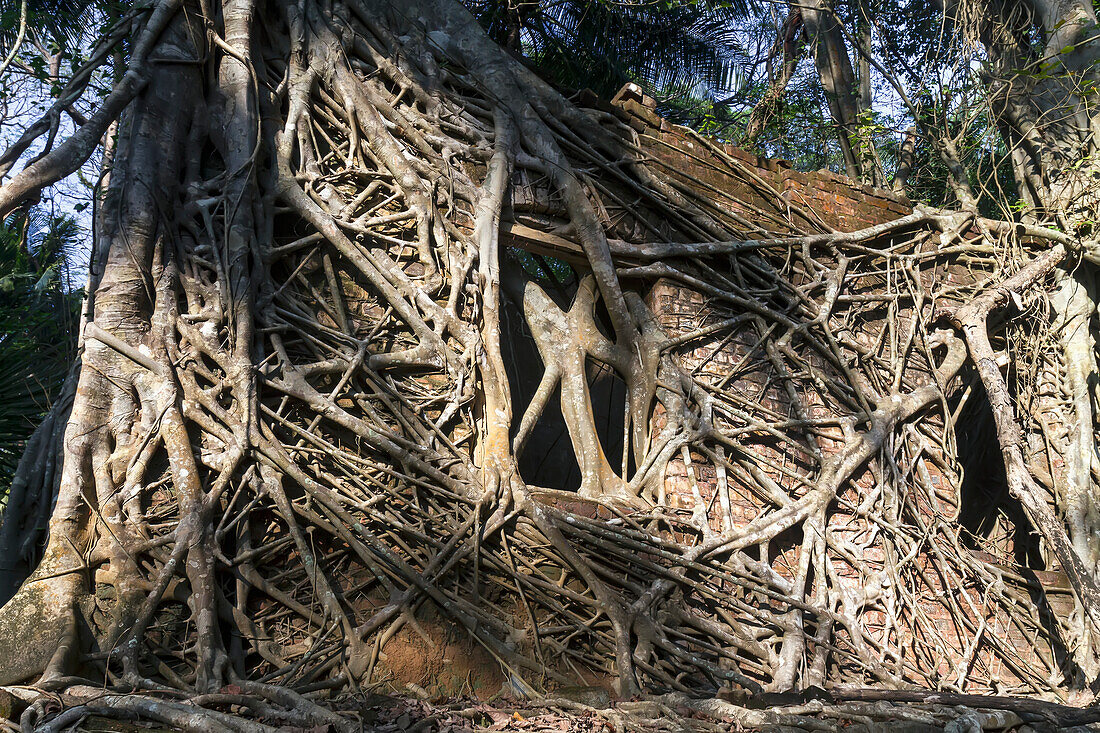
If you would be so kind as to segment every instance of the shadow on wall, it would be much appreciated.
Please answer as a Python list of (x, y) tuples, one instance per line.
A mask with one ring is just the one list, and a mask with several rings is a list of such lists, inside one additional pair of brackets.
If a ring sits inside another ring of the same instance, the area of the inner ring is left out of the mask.
[[(576, 491), (581, 485), (580, 471), (560, 407), (560, 385), (549, 401), (534, 428), (518, 461), (521, 476), (528, 485), (559, 490)], [(514, 431), (536, 392), (545, 369), (534, 340), (523, 316), (521, 306), (508, 297), (503, 297), (501, 305), (501, 339), (502, 355), (510, 376)], [(596, 429), (608, 462), (621, 474), (624, 442), (624, 417), (626, 402), (626, 385), (616, 372), (606, 365), (589, 360), (586, 369)], [(575, 279), (570, 285), (553, 287), (547, 283), (540, 283), (561, 309), (567, 310), (576, 291)], [(602, 303), (597, 306), (597, 320), (606, 335), (610, 332), (607, 315)], [(629, 456), (625, 480), (629, 480), (635, 470), (633, 457)]]
[(985, 392), (975, 378), (969, 394), (960, 408), (957, 399), (952, 407), (958, 412), (955, 427), (957, 454), (962, 471), (962, 477), (959, 494), (959, 511), (958, 522), (965, 531), (961, 538), (964, 544), (972, 549), (987, 550), (994, 546), (1005, 561), (1011, 559), (1022, 567), (1034, 570), (1045, 569), (1038, 536), (1018, 502), (1009, 495), (1006, 474), (997, 434), (994, 415)]

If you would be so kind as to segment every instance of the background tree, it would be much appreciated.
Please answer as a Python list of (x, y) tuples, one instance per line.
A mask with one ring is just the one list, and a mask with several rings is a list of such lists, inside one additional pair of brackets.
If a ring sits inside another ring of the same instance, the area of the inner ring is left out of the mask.
[(649, 92), (666, 89), (727, 89), (733, 86), (744, 55), (738, 41), (735, 23), (756, 9), (752, 2), (679, 2), (522, 2), (510, 0), (471, 0), (467, 5), (495, 42), (526, 60), (545, 80), (570, 90), (590, 89), (608, 100), (627, 82), (640, 82)]
[(66, 257), (80, 233), (75, 221), (68, 215), (48, 215), (34, 210), (30, 215), (11, 216), (0, 231), (0, 395), (0, 491), (5, 496), (26, 441), (45, 415), (51, 403), (56, 397), (75, 356), (75, 337), (81, 292), (73, 288)]

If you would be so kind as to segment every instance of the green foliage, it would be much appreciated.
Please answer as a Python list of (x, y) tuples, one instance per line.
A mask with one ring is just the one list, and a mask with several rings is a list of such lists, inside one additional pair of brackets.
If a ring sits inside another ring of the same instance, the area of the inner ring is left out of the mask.
[(33, 212), (12, 217), (0, 225), (0, 492), (6, 493), (25, 441), (40, 421), (62, 383), (74, 356), (75, 336), (81, 293), (69, 288), (65, 255), (72, 249), (80, 234), (76, 221), (69, 215), (50, 215)]
[(658, 104), (658, 113), (666, 119), (677, 124), (688, 126), (703, 134), (722, 139), (730, 139), (736, 131), (743, 128), (746, 123), (748, 114), (745, 110), (735, 109), (720, 101), (716, 101), (706, 96), (697, 95), (696, 90), (679, 86), (671, 86), (655, 91)]
[(755, 6), (748, 0), (658, 0), (654, 2), (603, 0), (562, 0), (558, 2), (499, 0), (465, 0), (468, 7), (497, 42), (521, 52), (540, 75), (557, 85), (568, 89), (588, 88), (609, 99), (626, 82), (634, 81), (649, 89), (672, 87), (726, 89), (733, 87), (745, 56), (738, 42), (735, 21)]
[[(799, 72), (788, 86), (782, 101), (775, 113), (768, 121), (756, 141), (755, 150), (766, 157), (789, 160), (796, 170), (810, 170), (827, 169), (837, 171), (843, 170), (843, 161), (824, 95), (811, 62), (803, 62)], [(744, 90), (741, 104), (747, 111), (763, 96), (767, 84), (762, 80)], [(732, 139), (737, 143), (743, 128), (733, 130)]]
[[(113, 3), (108, 0), (27, 0), (27, 24), (29, 28), (44, 31), (52, 47), (51, 52), (72, 46), (85, 30), (85, 26), (96, 8), (104, 8)], [(7, 50), (16, 35), (23, 0), (0, 0), (0, 49)]]
[(509, 247), (507, 251), (509, 256), (522, 268), (527, 276), (537, 282), (542, 286), (554, 290), (562, 290), (567, 289), (577, 281), (577, 274), (571, 265), (564, 261), (553, 257), (540, 255), (531, 253), (518, 247)]
[[(922, 124), (925, 129), (936, 130), (955, 138), (961, 162), (968, 174), (968, 182), (977, 199), (979, 213), (985, 217), (1011, 219), (1023, 211), (1024, 205), (1020, 200), (1009, 153), (991, 121), (987, 111), (965, 116), (961, 110), (946, 115), (927, 100), (922, 107)], [(950, 186), (951, 173), (925, 135), (918, 135), (914, 153), (913, 168), (906, 188), (909, 198), (939, 207), (953, 207), (958, 205)], [(892, 159), (898, 154), (899, 143), (895, 138), (883, 146), (884, 158)]]

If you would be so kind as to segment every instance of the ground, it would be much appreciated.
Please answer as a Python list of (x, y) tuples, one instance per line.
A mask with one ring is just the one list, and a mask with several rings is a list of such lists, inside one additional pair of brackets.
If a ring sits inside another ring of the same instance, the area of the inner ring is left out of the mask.
[[(613, 702), (601, 688), (571, 688), (558, 697), (536, 701), (517, 699), (500, 692), (488, 700), (469, 696), (434, 697), (421, 688), (418, 696), (393, 696), (364, 691), (320, 702), (351, 724), (348, 729), (386, 733), (479, 733), (486, 731), (563, 731), (575, 733), (716, 733), (720, 731), (780, 731), (794, 733), (822, 731), (928, 733), (980, 733), (994, 730), (1009, 733), (1040, 733), (1046, 731), (1100, 731), (1100, 708), (1077, 708), (1033, 700), (940, 694), (926, 691), (894, 692), (879, 690), (851, 690), (841, 694), (865, 700), (832, 701), (824, 691), (749, 699), (693, 699), (679, 693)], [(21, 716), (22, 730), (116, 731), (121, 733), (182, 730), (146, 720), (127, 720), (116, 712), (105, 716), (95, 711), (95, 689), (89, 698), (60, 693), (44, 710), (54, 720), (43, 728), (11, 692), (0, 691), (0, 730), (20, 730), (15, 721)], [(288, 733), (335, 733), (337, 727), (328, 723), (307, 727), (266, 725), (263, 715), (251, 715), (249, 720), (238, 718), (243, 730)], [(215, 703), (241, 696), (241, 690), (230, 685), (205, 701), (225, 712), (241, 712), (239, 706)], [(72, 711), (65, 725), (57, 725), (67, 710)], [(900, 700), (874, 699), (897, 694)], [(212, 730), (208, 727), (193, 727), (189, 730)]]

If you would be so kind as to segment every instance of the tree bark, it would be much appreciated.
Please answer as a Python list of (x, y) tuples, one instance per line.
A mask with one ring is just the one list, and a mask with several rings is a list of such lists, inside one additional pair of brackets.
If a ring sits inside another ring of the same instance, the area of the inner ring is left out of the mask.
[[(1006, 144), (1013, 153), (1018, 187), (1029, 194), (1038, 208), (1032, 215), (1069, 226), (1093, 221), (1100, 206), (1100, 187), (1095, 183), (1097, 113), (1087, 101), (1088, 90), (1100, 80), (1100, 42), (1095, 37), (1096, 15), (1091, 3), (1076, 0), (1027, 3), (1004, 0), (963, 5), (961, 15), (988, 50), (991, 62), (988, 79), (992, 109), (1002, 129)], [(1029, 44), (1029, 34), (1034, 26), (1046, 41), (1040, 54)]]
[[(868, 132), (870, 108), (870, 80), (869, 65), (864, 63), (866, 57), (860, 57), (861, 66), (868, 65), (862, 78), (857, 78), (849, 55), (841, 22), (829, 0), (811, 0), (802, 10), (807, 36), (813, 46), (818, 73), (829, 107), (832, 118), (837, 127), (838, 140), (848, 176), (879, 187), (885, 185), (881, 170), (877, 162), (874, 144)], [(860, 35), (856, 42), (869, 42), (870, 25), (862, 23), (859, 30), (868, 37)]]

